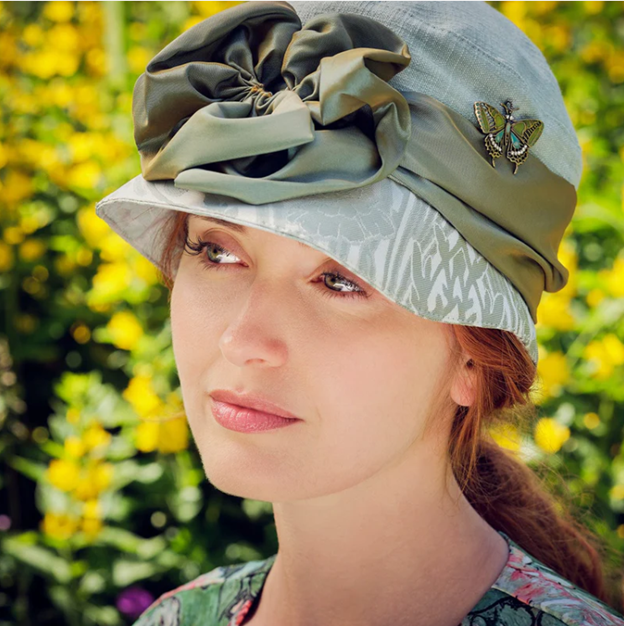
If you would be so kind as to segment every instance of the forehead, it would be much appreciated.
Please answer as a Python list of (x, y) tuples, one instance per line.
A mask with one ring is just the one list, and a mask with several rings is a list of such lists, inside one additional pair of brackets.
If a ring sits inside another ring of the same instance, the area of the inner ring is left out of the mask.
[[(243, 225), (214, 217), (192, 214), (190, 214), (189, 217), (195, 219), (205, 222), (211, 223), (223, 226), (237, 232), (244, 234), (248, 234), (250, 229)], [(302, 247), (309, 248), (309, 246), (303, 242), (297, 241), (297, 244)]]

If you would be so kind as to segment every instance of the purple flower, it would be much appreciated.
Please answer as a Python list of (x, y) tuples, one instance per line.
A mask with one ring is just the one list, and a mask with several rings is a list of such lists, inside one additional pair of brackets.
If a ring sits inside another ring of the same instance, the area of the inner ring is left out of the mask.
[(137, 586), (132, 586), (122, 591), (119, 595), (116, 602), (117, 609), (122, 613), (134, 619), (140, 615), (150, 606), (154, 599), (151, 593)]

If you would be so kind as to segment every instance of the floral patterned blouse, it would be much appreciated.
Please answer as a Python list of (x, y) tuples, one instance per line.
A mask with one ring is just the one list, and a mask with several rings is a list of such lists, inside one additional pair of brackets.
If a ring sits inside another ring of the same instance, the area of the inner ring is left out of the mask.
[[(624, 626), (624, 616), (592, 595), (562, 577), (525, 551), (502, 531), (497, 531), (506, 539), (509, 549), (508, 561), (495, 582), (458, 626)], [(177, 588), (162, 595), (146, 609), (133, 626), (241, 626), (257, 600), (267, 575), (277, 556), (273, 555), (268, 559), (218, 567)]]

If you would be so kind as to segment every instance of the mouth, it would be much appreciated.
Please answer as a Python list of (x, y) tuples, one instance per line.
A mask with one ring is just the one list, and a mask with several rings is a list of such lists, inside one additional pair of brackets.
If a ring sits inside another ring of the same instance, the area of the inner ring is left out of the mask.
[(255, 433), (274, 430), (299, 423), (303, 421), (297, 418), (284, 417), (271, 413), (256, 410), (251, 408), (216, 400), (213, 396), (211, 404), (211, 411), (216, 422), (226, 429), (243, 433)]
[(272, 416), (295, 420), (301, 420), (297, 416), (276, 404), (268, 399), (256, 394), (249, 393), (245, 394), (237, 393), (230, 390), (218, 389), (213, 391), (209, 394), (213, 400), (219, 403), (225, 403), (235, 407), (240, 410), (249, 410)]

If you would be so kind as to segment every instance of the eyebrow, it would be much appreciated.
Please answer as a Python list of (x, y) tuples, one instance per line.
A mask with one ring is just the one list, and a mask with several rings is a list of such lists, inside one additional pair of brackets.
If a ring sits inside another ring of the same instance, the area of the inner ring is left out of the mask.
[[(240, 224), (223, 220), (218, 218), (194, 214), (191, 216), (200, 220), (209, 222), (214, 223), (244, 234), (248, 234), (248, 229), (244, 226)], [(303, 242), (297, 240), (297, 244), (302, 247), (309, 247)]]

